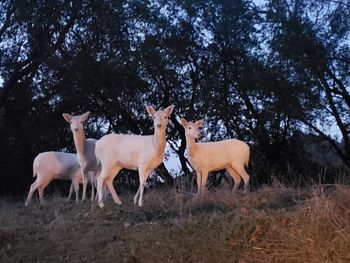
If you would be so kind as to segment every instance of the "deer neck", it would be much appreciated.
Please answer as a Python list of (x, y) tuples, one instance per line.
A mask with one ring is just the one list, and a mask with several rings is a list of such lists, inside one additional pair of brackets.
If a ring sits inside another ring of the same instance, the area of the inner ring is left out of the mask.
[(166, 142), (166, 131), (162, 129), (155, 129), (154, 135), (153, 138), (153, 142), (155, 149), (158, 154), (163, 154), (165, 150)]
[(78, 155), (82, 155), (84, 154), (84, 150), (86, 139), (84, 132), (85, 131), (80, 131), (82, 132), (77, 132), (73, 134), (74, 141), (77, 152)]
[(192, 137), (186, 136), (186, 144), (187, 152), (190, 157), (193, 157), (195, 153), (197, 146), (197, 145), (194, 138)]

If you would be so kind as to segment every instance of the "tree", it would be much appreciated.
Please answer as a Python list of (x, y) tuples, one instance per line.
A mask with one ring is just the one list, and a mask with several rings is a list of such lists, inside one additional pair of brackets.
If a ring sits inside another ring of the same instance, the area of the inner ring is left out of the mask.
[[(304, 87), (317, 94), (313, 101), (313, 107), (304, 109), (305, 114), (298, 116), (299, 120), (309, 128), (329, 141), (345, 164), (350, 168), (350, 132), (349, 128), (350, 96), (348, 69), (349, 69), (349, 47), (347, 42), (350, 30), (349, 9), (345, 1), (332, 1), (328, 2), (320, 1), (275, 1), (270, 3), (267, 18), (273, 25), (271, 45), (272, 49), (279, 54), (281, 63), (288, 64), (296, 77), (303, 79), (309, 84)], [(344, 144), (343, 148), (339, 146), (332, 134), (327, 132), (327, 128), (320, 127), (317, 123), (321, 120), (322, 116), (322, 124), (335, 123), (338, 127)], [(311, 10), (317, 10), (316, 14)]]
[[(334, 1), (278, 0), (269, 2), (263, 6), (256, 6), (252, 0), (231, 1), (227, 0), (194, 1), (180, 0), (142, 2), (133, 0), (113, 1), (109, 0), (53, 1), (5, 1), (0, 2), (0, 65), (3, 82), (0, 88), (0, 142), (6, 150), (0, 153), (0, 160), (6, 184), (1, 191), (24, 192), (31, 179), (31, 162), (39, 152), (51, 150), (74, 151), (72, 138), (62, 117), (63, 112), (82, 113), (88, 110), (92, 112), (92, 118), (87, 124), (88, 137), (99, 138), (109, 132), (152, 134), (152, 125), (145, 113), (144, 104), (151, 104), (157, 108), (175, 104), (167, 139), (169, 144), (178, 155), (183, 173), (192, 177), (185, 152), (186, 146), (184, 131), (178, 121), (181, 116), (190, 120), (205, 119), (206, 140), (220, 140), (226, 138), (237, 138), (250, 143), (252, 155), (250, 168), (256, 183), (270, 183), (272, 173), (282, 175), (294, 170), (301, 172), (318, 169), (313, 162), (301, 166), (300, 158), (309, 158), (307, 153), (298, 155), (298, 133), (307, 129), (327, 139), (348, 166), (350, 157), (349, 120), (350, 99), (349, 92), (349, 6), (346, 0)], [(116, 183), (119, 189), (132, 189), (137, 182), (135, 174), (123, 172)], [(321, 126), (336, 124), (343, 143), (338, 145), (335, 137)], [(169, 185), (174, 181), (164, 164), (156, 171)]]

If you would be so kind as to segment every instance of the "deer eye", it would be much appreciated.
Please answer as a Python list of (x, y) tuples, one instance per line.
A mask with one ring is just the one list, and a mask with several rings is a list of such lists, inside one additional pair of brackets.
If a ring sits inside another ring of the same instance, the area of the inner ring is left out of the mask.
[(189, 127), (189, 130), (191, 130), (191, 127)]

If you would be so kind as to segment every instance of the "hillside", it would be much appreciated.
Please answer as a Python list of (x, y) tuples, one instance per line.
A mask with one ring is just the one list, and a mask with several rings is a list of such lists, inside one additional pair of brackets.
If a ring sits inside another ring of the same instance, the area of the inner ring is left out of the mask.
[(89, 202), (76, 205), (65, 201), (63, 197), (55, 196), (47, 201), (44, 208), (39, 205), (36, 199), (30, 207), (24, 207), (24, 202), (1, 200), (0, 209), (0, 262), (268, 262), (350, 262), (350, 187), (338, 185), (324, 186), (320, 185), (303, 189), (293, 189), (277, 186), (262, 188), (246, 196), (239, 194), (233, 195), (228, 189), (222, 189), (209, 193), (201, 199), (186, 193), (179, 193), (174, 190), (147, 192), (144, 207), (140, 208), (133, 205), (131, 195), (120, 196), (125, 203), (121, 206), (114, 205), (110, 200), (106, 202), (106, 208), (102, 210)]

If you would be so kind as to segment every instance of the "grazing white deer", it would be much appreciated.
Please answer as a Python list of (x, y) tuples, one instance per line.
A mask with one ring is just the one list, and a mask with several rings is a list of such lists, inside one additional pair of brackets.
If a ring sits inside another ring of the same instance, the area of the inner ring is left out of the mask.
[(233, 192), (236, 191), (242, 178), (244, 182), (244, 193), (249, 192), (249, 175), (245, 170), (245, 166), (248, 166), (250, 153), (249, 146), (245, 143), (239, 140), (234, 139), (230, 139), (217, 142), (197, 143), (194, 141), (202, 136), (199, 128), (203, 125), (204, 121), (200, 120), (195, 122), (188, 122), (182, 117), (181, 124), (185, 130), (186, 142), (187, 146), (186, 147), (190, 162), (196, 173), (197, 177), (198, 193), (204, 192), (209, 172), (216, 171), (223, 169), (226, 169), (234, 180), (234, 185)]
[(70, 180), (72, 181), (68, 198), (67, 200), (70, 200), (72, 193), (74, 187), (76, 198), (76, 202), (78, 202), (79, 194), (79, 183), (82, 183), (83, 179), (83, 175), (78, 162), (76, 154), (60, 152), (45, 152), (37, 155), (33, 163), (33, 177), (37, 177), (35, 182), (31, 185), (25, 205), (27, 206), (30, 202), (32, 197), (33, 192), (38, 189), (41, 204), (44, 204), (43, 192), (45, 188), (51, 181), (55, 179), (64, 180)]
[(82, 200), (85, 200), (86, 196), (86, 189), (88, 181), (90, 182), (91, 186), (91, 201), (95, 200), (94, 199), (95, 179), (99, 172), (99, 168), (98, 163), (96, 159), (95, 152), (96, 140), (91, 138), (86, 139), (84, 132), (84, 123), (88, 118), (91, 112), (87, 112), (82, 115), (73, 116), (67, 113), (62, 113), (63, 117), (70, 125), (71, 130), (73, 134), (73, 137), (77, 153), (78, 161), (84, 175), (83, 188), (83, 193)]
[(113, 187), (113, 179), (122, 168), (133, 170), (138, 170), (140, 184), (137, 192), (134, 198), (134, 204), (143, 205), (143, 194), (146, 181), (148, 177), (151, 173), (163, 160), (166, 143), (166, 130), (170, 115), (175, 107), (172, 105), (163, 110), (156, 111), (152, 106), (146, 106), (149, 116), (153, 118), (154, 128), (154, 135), (145, 136), (137, 135), (107, 134), (96, 142), (96, 156), (102, 167), (101, 175), (97, 178), (98, 200), (101, 209), (104, 205), (102, 199), (102, 186), (105, 182), (111, 193), (115, 203), (122, 204)]

